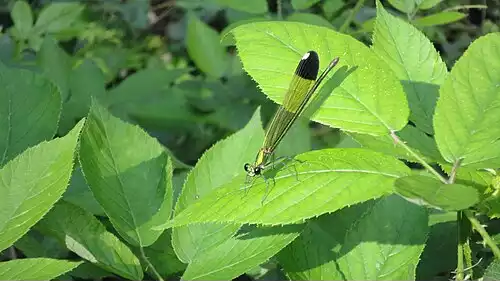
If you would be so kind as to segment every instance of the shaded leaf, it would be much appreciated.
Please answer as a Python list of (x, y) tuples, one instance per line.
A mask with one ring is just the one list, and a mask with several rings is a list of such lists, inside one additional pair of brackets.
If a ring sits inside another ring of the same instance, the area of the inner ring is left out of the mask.
[(292, 0), (291, 3), (292, 3), (292, 7), (296, 10), (299, 10), (306, 9), (314, 5), (320, 1), (321, 0)]
[(294, 13), (292, 14), (286, 18), (287, 21), (296, 22), (300, 22), (314, 25), (321, 26), (333, 29), (333, 27), (331, 23), (324, 18), (315, 14), (309, 13)]
[(6, 68), (5, 66), (0, 66), (0, 86), (2, 90), (0, 93), (0, 100), (2, 100), (0, 107), (0, 167), (29, 147), (43, 141), (52, 139), (55, 133), (61, 109), (61, 96), (54, 84), (44, 77), (40, 75), (27, 70)]
[(434, 14), (418, 18), (413, 21), (415, 25), (422, 27), (441, 25), (452, 23), (460, 20), (466, 17), (467, 15), (459, 12), (453, 11), (443, 11), (445, 12), (441, 12)]
[(36, 21), (34, 29), (38, 33), (53, 33), (61, 31), (69, 27), (77, 20), (84, 9), (83, 4), (77, 3), (63, 2), (58, 3), (52, 3), (46, 6), (40, 13)]
[(43, 233), (55, 236), (69, 249), (81, 257), (92, 263), (97, 265), (102, 268), (128, 279), (137, 280), (141, 280), (143, 277), (142, 269), (138, 260), (127, 246), (114, 235), (106, 230), (106, 227), (99, 222), (93, 215), (74, 205), (61, 201), (46, 215), (46, 217), (37, 224), (36, 228)]
[(254, 14), (262, 14), (268, 12), (268, 4), (266, 0), (254, 0), (250, 1), (246, 0), (216, 0), (216, 3), (222, 6), (228, 7), (236, 10)]
[(483, 278), (484, 281), (490, 281), (499, 280), (500, 278), (500, 261), (498, 260), (493, 260), (493, 261), (488, 267), (484, 273)]
[(395, 184), (397, 192), (403, 196), (412, 199), (422, 200), (424, 204), (427, 204), (447, 210), (452, 211), (465, 209), (475, 204), (479, 201), (479, 196), (477, 191), (472, 187), (459, 184), (444, 184), (433, 178), (426, 176), (414, 175), (412, 176), (402, 177), (396, 180)]
[(43, 74), (51, 80), (59, 89), (61, 97), (63, 102), (66, 102), (69, 94), (69, 82), (72, 64), (71, 59), (72, 59), (58, 44), (53, 38), (47, 37), (43, 40), (40, 50), (37, 55), (37, 64), (42, 70)]
[(30, 35), (31, 30), (33, 26), (33, 16), (31, 8), (26, 1), (16, 1), (12, 7), (11, 16), (14, 24), (14, 28), (16, 29), (19, 36), (23, 39), (27, 39)]

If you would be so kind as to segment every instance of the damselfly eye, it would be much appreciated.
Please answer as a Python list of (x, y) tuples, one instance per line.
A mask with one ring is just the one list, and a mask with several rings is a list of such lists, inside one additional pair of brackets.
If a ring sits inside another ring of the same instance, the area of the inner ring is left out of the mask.
[(250, 168), (250, 164), (249, 163), (245, 163), (247, 164), (244, 164), (244, 170), (247, 172), (249, 172)]
[(254, 172), (255, 175), (261, 175), (262, 169), (260, 166), (256, 166), (258, 167), (255, 167), (253, 172)]

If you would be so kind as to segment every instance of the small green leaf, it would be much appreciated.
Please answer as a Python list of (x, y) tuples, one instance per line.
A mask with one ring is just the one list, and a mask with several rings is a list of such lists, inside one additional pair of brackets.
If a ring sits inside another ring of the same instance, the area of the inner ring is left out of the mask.
[(386, 12), (382, 5), (377, 0), (377, 18), (376, 18), (372, 49), (393, 71), (401, 81), (407, 96), (410, 108), (410, 119), (420, 129), (429, 134), (433, 134), (432, 121), (434, 110), (438, 95), (439, 85), (443, 83), (447, 74), (447, 70), (446, 66), (430, 41), (424, 34), (414, 27), (400, 19)]
[(62, 100), (66, 101), (69, 95), (69, 82), (72, 66), (71, 58), (58, 44), (53, 38), (46, 37), (43, 41), (37, 56), (37, 64), (42, 70), (43, 74), (51, 80), (60, 90)]
[(401, 195), (407, 198), (412, 199), (422, 200), (424, 204), (428, 204), (432, 207), (436, 207), (450, 211), (462, 210), (474, 205), (479, 201), (479, 196), (477, 191), (472, 187), (459, 184), (444, 184), (433, 178), (426, 176), (414, 175), (397, 179), (395, 183), (396, 191)]
[(77, 167), (73, 172), (68, 189), (66, 191), (63, 196), (63, 200), (71, 203), (95, 215), (102, 216), (106, 216), (104, 211), (96, 200), (91, 191), (84, 177), (80, 167)]
[(46, 6), (41, 12), (36, 21), (34, 29), (36, 33), (54, 33), (59, 32), (70, 27), (75, 22), (78, 20), (84, 9), (83, 4), (77, 3), (63, 2), (58, 3), (52, 3)]
[(2, 101), (0, 107), (0, 167), (29, 147), (34, 145), (42, 141), (52, 139), (56, 131), (58, 121), (61, 109), (61, 97), (59, 92), (54, 84), (44, 77), (31, 71), (20, 69), (13, 69), (0, 65), (0, 89), (0, 100)]
[(94, 102), (81, 137), (79, 156), (83, 173), (96, 199), (105, 211), (111, 222), (121, 236), (134, 245), (143, 247), (152, 244), (160, 235), (162, 231), (152, 230), (151, 226), (166, 220), (170, 217), (172, 209), (172, 167), (168, 156), (161, 144), (137, 126), (127, 124), (113, 116), (98, 104)]
[(500, 278), (500, 262), (498, 259), (494, 259), (491, 264), (487, 267), (484, 273), (483, 278), (484, 281), (492, 281), (499, 280)]
[[(433, 138), (430, 137), (420, 130), (413, 126), (408, 125), (400, 131), (396, 133), (406, 144), (412, 148), (415, 153), (428, 162), (437, 162), (444, 161), (439, 153), (437, 146)], [(375, 136), (351, 133), (350, 135), (360, 144), (364, 147), (380, 152), (391, 155), (400, 159), (404, 159), (413, 162), (418, 162), (418, 160), (405, 149), (396, 143), (394, 139), (390, 135), (382, 136)]]
[(289, 226), (260, 227), (256, 227), (248, 232), (244, 232), (232, 238), (200, 255), (198, 258), (188, 265), (182, 277), (183, 280), (231, 280), (259, 265), (263, 263), (272, 257), (297, 237), (303, 228), (303, 225), (287, 225)]
[(340, 61), (332, 73), (328, 82), (324, 82), (323, 90), (332, 92), (315, 116), (314, 120), (327, 125), (340, 128), (347, 131), (379, 135), (388, 134), (392, 131), (397, 131), (401, 129), (407, 124), (409, 112), (405, 95), (400, 83), (391, 70), (381, 62), (373, 52), (360, 42), (349, 36), (339, 33), (327, 28), (292, 22), (257, 22), (236, 27), (232, 32), (235, 37), (237, 44), (238, 54), (242, 60), (244, 68), (252, 77), (267, 96), (277, 103), (282, 101), (297, 65), (304, 53), (310, 50), (315, 50), (320, 58), (320, 69), (324, 69), (334, 57), (340, 57)]
[(278, 259), (290, 279), (295, 280), (414, 280), (416, 267), (425, 244), (428, 228), (427, 213), (424, 209), (396, 196), (388, 196), (376, 201), (371, 201), (355, 205), (332, 214), (322, 216), (309, 222), (301, 235), (278, 255)]
[(268, 4), (266, 0), (254, 0), (250, 1), (246, 0), (216, 0), (216, 3), (222, 6), (228, 7), (233, 9), (236, 10), (254, 14), (263, 14), (268, 12)]
[(188, 18), (187, 35), (186, 40), (187, 50), (190, 57), (194, 62), (197, 67), (207, 75), (215, 78), (219, 78), (223, 76), (227, 68), (227, 55), (224, 48), (220, 43), (220, 36), (216, 31), (200, 20), (193, 14), (189, 14)]
[(43, 142), (28, 149), (1, 168), (0, 173), (0, 219), (0, 250), (5, 249), (22, 236), (39, 220), (47, 213), (56, 201), (60, 199), (68, 184), (73, 168), (73, 160), (78, 138), (83, 124), (82, 120), (68, 135), (47, 142)]
[(419, 3), (421, 4), (418, 4), (418, 9), (421, 10), (425, 10), (430, 9), (434, 7), (444, 1), (442, 0), (424, 0)]
[(417, 1), (419, 0), (389, 0), (389, 3), (398, 10), (407, 14), (412, 14), (415, 9), (417, 5)]
[(489, 168), (500, 167), (500, 112), (500, 61), (500, 53), (498, 49), (500, 42), (500, 34), (492, 33), (478, 39), (471, 44), (464, 54), (456, 63), (441, 88), (434, 118), (435, 138), (439, 149), (445, 160), (451, 163), (461, 160), (461, 166), (470, 166), (476, 168)]
[[(175, 214), (178, 214), (191, 205), (205, 198), (212, 191), (231, 180), (237, 175), (243, 172), (244, 163), (253, 160), (261, 145), (264, 137), (259, 110), (257, 110), (252, 118), (245, 128), (228, 138), (219, 142), (202, 155), (195, 167), (188, 176), (184, 185), (181, 195), (177, 201)], [(240, 228), (241, 224), (198, 224), (174, 228), (172, 234), (172, 243), (180, 260), (188, 263), (194, 260), (199, 253), (222, 243), (231, 237)]]
[(296, 10), (301, 10), (306, 9), (314, 5), (320, 1), (321, 0), (292, 0), (292, 7)]
[(287, 21), (296, 22), (300, 22), (309, 24), (314, 25), (321, 26), (333, 29), (333, 27), (331, 23), (324, 18), (315, 14), (309, 13), (299, 13), (297, 12), (292, 14), (286, 18)]
[(33, 25), (33, 16), (31, 8), (27, 2), (23, 1), (16, 1), (12, 9), (11, 13), (11, 17), (13, 21), (15, 27), (18, 33), (22, 39), (27, 39), (30, 35)]
[[(224, 186), (219, 188), (191, 205), (162, 227), (172, 227), (201, 222), (232, 222), (269, 225), (294, 223), (326, 213), (333, 212), (344, 207), (392, 193), (394, 181), (399, 177), (408, 175), (410, 171), (404, 164), (392, 157), (362, 149), (324, 149), (302, 154), (296, 157), (301, 163), (291, 163), (276, 174), (275, 181), (271, 181), (268, 187), (262, 179), (255, 180), (252, 185), (245, 184), (245, 178), (240, 176)], [(265, 201), (261, 202), (265, 195)]]
[(54, 236), (70, 250), (86, 260), (99, 266), (122, 277), (133, 280), (140, 280), (144, 277), (139, 261), (129, 248), (114, 235), (106, 230), (106, 227), (99, 222), (93, 215), (74, 205), (62, 201), (55, 205), (55, 207), (36, 225), (36, 229), (45, 234)]
[(82, 263), (83, 262), (77, 262), (62, 260), (43, 258), (35, 258), (31, 259), (18, 259), (0, 263), (0, 280), (51, 280), (65, 273), (70, 271)]
[(466, 14), (454, 11), (445, 11), (415, 19), (413, 22), (416, 25), (420, 27), (424, 27), (442, 25), (447, 24), (458, 21), (466, 17)]

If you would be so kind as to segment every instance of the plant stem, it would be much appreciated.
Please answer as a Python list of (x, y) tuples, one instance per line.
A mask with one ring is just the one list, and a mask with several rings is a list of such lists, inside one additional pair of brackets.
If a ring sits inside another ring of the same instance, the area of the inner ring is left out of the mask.
[(359, 11), (363, 5), (365, 0), (358, 0), (355, 6), (351, 11), (351, 12), (340, 28), (339, 27), (339, 32), (344, 33), (352, 21), (354, 17)]
[(277, 14), (278, 20), (282, 20), (283, 19), (282, 10), (282, 0), (276, 0), (277, 4)]
[(458, 169), (460, 165), (462, 160), (460, 159), (456, 161), (455, 161), (453, 165), (452, 169), (450, 173), (449, 179), (447, 181), (448, 184), (450, 184), (454, 183), (456, 177), (457, 169)]
[(460, 210), (458, 213), (457, 211), (457, 231), (458, 235), (457, 252), (457, 267), (455, 280), (459, 281), (464, 280), (464, 262), (463, 258), (464, 254), (464, 247), (463, 249), (464, 244), (462, 242), (463, 237), (462, 236), (462, 228), (461, 223), (463, 214)]
[(496, 244), (484, 228), (476, 218), (470, 210), (463, 210), (464, 213), (472, 225), (472, 226), (481, 236), (486, 244), (489, 246), (493, 253), (496, 259), (500, 259), (500, 250)]
[(402, 146), (403, 148), (409, 152), (412, 156), (416, 158), (418, 162), (424, 166), (428, 171), (434, 175), (442, 182), (445, 184), (449, 182), (440, 174), (434, 169), (423, 159), (408, 146), (396, 135), (394, 131), (391, 131), (391, 135), (395, 142)]
[(143, 247), (139, 247), (141, 255), (143, 259), (147, 264), (148, 267), (151, 268), (151, 269), (153, 273), (159, 281), (164, 281), (164, 279), (162, 277), (153, 265), (149, 260), (145, 254)]

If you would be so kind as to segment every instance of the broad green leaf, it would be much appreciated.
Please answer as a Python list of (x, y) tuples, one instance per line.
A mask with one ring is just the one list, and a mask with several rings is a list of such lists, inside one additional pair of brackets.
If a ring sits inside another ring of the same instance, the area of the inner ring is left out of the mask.
[(410, 120), (420, 129), (429, 134), (433, 134), (432, 121), (435, 105), (437, 100), (439, 87), (443, 82), (447, 74), (446, 66), (430, 41), (424, 34), (414, 27), (402, 20), (386, 12), (382, 5), (377, 0), (377, 18), (376, 18), (372, 49), (393, 71), (402, 84), (407, 96), (410, 108)]
[(416, 273), (416, 280), (432, 280), (437, 275), (443, 272), (450, 272), (455, 270), (457, 266), (457, 235), (456, 212), (451, 213), (439, 214), (431, 214), (429, 217), (429, 227), (430, 225), (429, 237), (426, 242), (426, 246), (421, 256)]
[(327, 125), (337, 127), (347, 131), (379, 135), (389, 134), (390, 131), (398, 131), (406, 125), (409, 112), (405, 96), (400, 83), (391, 70), (383, 64), (372, 51), (360, 42), (349, 36), (339, 33), (327, 28), (300, 23), (286, 22), (259, 22), (239, 26), (232, 31), (237, 43), (238, 54), (242, 60), (245, 69), (259, 85), (265, 94), (275, 102), (280, 103), (283, 99), (297, 65), (304, 53), (310, 50), (315, 50), (320, 58), (320, 69), (324, 69), (334, 57), (340, 57), (339, 63), (328, 77), (334, 77), (324, 84), (323, 91), (333, 91), (316, 114), (314, 120)]
[(62, 100), (66, 101), (69, 94), (69, 82), (72, 65), (71, 58), (58, 44), (53, 38), (47, 37), (43, 40), (40, 50), (37, 55), (37, 65), (41, 68), (44, 75), (53, 81), (55, 85), (57, 85), (61, 93)]
[[(175, 215), (181, 213), (187, 208), (193, 204), (203, 199), (214, 190), (219, 189), (220, 186), (232, 180), (239, 174), (244, 173), (244, 163), (253, 161), (261, 146), (264, 135), (260, 118), (259, 110), (258, 109), (252, 118), (245, 128), (228, 138), (219, 142), (202, 155), (195, 167), (190, 173), (187, 178), (183, 188), (182, 193), (177, 201)], [(239, 229), (241, 225), (232, 223), (226, 224), (216, 223), (218, 224), (198, 224), (174, 228), (172, 234), (172, 243), (179, 259), (187, 263), (193, 262), (199, 253), (222, 243), (228, 239)]]
[(125, 278), (135, 280), (141, 280), (143, 277), (142, 269), (138, 259), (127, 246), (114, 235), (106, 230), (106, 227), (96, 218), (91, 214), (80, 208), (72, 204), (61, 201), (36, 225), (36, 229), (45, 234), (54, 236), (70, 250), (88, 261), (102, 268)]
[(3, 91), (0, 91), (0, 136), (0, 167), (29, 147), (34, 145), (42, 141), (52, 139), (56, 131), (58, 121), (61, 109), (61, 96), (55, 85), (43, 76), (27, 70), (10, 68), (0, 65), (0, 87)]
[(265, 21), (269, 21), (269, 19), (264, 17), (255, 17), (257, 18), (253, 18), (242, 20), (237, 21), (225, 27), (221, 32), (220, 37), (221, 39), (220, 43), (225, 46), (232, 46), (236, 44), (233, 34), (231, 33), (233, 29), (241, 25), (247, 24), (249, 23)]
[[(403, 141), (409, 146), (410, 146), (415, 153), (425, 160), (429, 162), (444, 161), (439, 153), (434, 139), (430, 137), (420, 130), (410, 125), (408, 125), (400, 131), (396, 133), (400, 138)], [(374, 136), (362, 134), (351, 133), (350, 135), (360, 144), (364, 147), (380, 152), (391, 155), (400, 159), (404, 159), (413, 162), (418, 162), (418, 160), (405, 149), (395, 142), (395, 141), (390, 135), (384, 136)]]
[(34, 258), (32, 259), (18, 259), (0, 263), (0, 280), (51, 280), (73, 269), (83, 262), (78, 262), (45, 258)]
[(91, 102), (91, 97), (101, 98), (106, 94), (105, 83), (105, 76), (95, 63), (88, 59), (86, 59), (70, 72), (68, 79), (69, 99), (64, 104), (61, 119), (59, 123), (59, 132), (66, 132), (69, 128), (73, 127), (76, 122), (88, 114)]
[(37, 231), (33, 228), (24, 235), (14, 243), (14, 247), (18, 250), (20, 250), (26, 258), (54, 258), (58, 259), (67, 257), (70, 255), (70, 251), (58, 241), (54, 237), (43, 235)]
[(233, 279), (268, 260), (296, 238), (300, 233), (304, 225), (287, 225), (289, 226), (260, 227), (256, 227), (246, 232), (243, 232), (219, 245), (205, 252), (192, 262), (188, 266), (182, 277), (183, 280), (229, 280)]
[(292, 0), (291, 3), (292, 3), (292, 7), (296, 10), (299, 10), (306, 9), (314, 5), (320, 1), (321, 0)]
[(298, 163), (288, 163), (288, 167), (282, 169), (276, 175), (274, 180), (267, 186), (262, 179), (255, 180), (252, 186), (244, 185), (245, 179), (241, 176), (192, 204), (162, 227), (172, 227), (201, 222), (233, 222), (270, 225), (296, 223), (305, 219), (336, 211), (350, 205), (376, 198), (393, 192), (393, 183), (399, 177), (408, 175), (410, 171), (404, 164), (392, 157), (368, 150), (354, 149), (331, 149), (317, 150), (302, 154), (296, 157)]
[(333, 27), (331, 23), (324, 18), (315, 14), (309, 13), (298, 13), (298, 12), (292, 14), (286, 18), (287, 21), (296, 22), (300, 22), (309, 24), (314, 25), (321, 26), (333, 29)]
[(411, 200), (415, 199), (431, 206), (450, 211), (462, 210), (474, 205), (479, 201), (479, 196), (477, 191), (472, 187), (459, 184), (444, 184), (433, 178), (426, 176), (414, 175), (412, 176), (402, 177), (396, 180), (395, 184), (397, 193)]
[[(160, 274), (160, 275), (164, 277), (173, 275), (173, 274), (182, 272), (186, 269), (186, 264), (182, 263), (177, 257), (172, 245), (171, 234), (169, 230), (163, 232), (161, 236), (157, 240), (154, 244), (144, 249), (146, 256), (151, 263)], [(149, 271), (152, 275), (151, 268), (146, 266), (145, 270)], [(142, 263), (145, 265), (147, 263)]]
[(441, 12), (416, 19), (412, 22), (416, 25), (420, 27), (424, 27), (440, 25), (448, 24), (454, 22), (458, 21), (466, 17), (467, 16), (466, 14), (454, 11), (443, 11), (445, 12)]
[(388, 0), (389, 3), (398, 10), (407, 14), (412, 14), (415, 9), (417, 5), (417, 1), (419, 0)]
[(20, 38), (27, 39), (30, 35), (33, 24), (33, 16), (31, 8), (27, 2), (23, 1), (16, 1), (12, 9), (11, 13), (11, 17), (13, 21), (15, 29), (16, 29)]
[(420, 10), (425, 10), (430, 9), (439, 4), (444, 1), (442, 0), (424, 0), (419, 3), (417, 8)]
[(484, 273), (483, 278), (482, 280), (487, 281), (492, 281), (499, 280), (500, 278), (500, 262), (498, 259), (494, 259), (493, 262), (489, 264)]
[(161, 232), (150, 228), (152, 226), (166, 220), (170, 217), (172, 209), (172, 167), (168, 156), (161, 144), (137, 126), (128, 124), (113, 116), (98, 104), (94, 103), (91, 108), (82, 136), (80, 144), (79, 156), (82, 170), (95, 198), (105, 211), (111, 222), (122, 237), (132, 244), (143, 247), (150, 245), (160, 236)]
[(500, 167), (500, 112), (500, 61), (500, 53), (498, 49), (500, 42), (500, 33), (492, 33), (475, 40), (456, 63), (441, 88), (434, 118), (435, 138), (439, 149), (445, 160), (451, 163), (461, 160), (461, 166), (471, 166), (477, 168), (489, 168)]
[(254, 14), (262, 14), (268, 12), (268, 4), (266, 0), (254, 0), (250, 1), (246, 0), (216, 0), (216, 3), (222, 6), (228, 7), (233, 9), (236, 10)]
[(291, 280), (414, 280), (416, 267), (425, 244), (428, 229), (427, 222), (427, 213), (424, 209), (395, 196), (388, 196), (374, 202), (367, 202), (347, 208), (333, 214), (325, 215), (308, 223), (306, 228), (301, 235), (278, 255), (278, 259), (283, 266), (286, 273)]
[(41, 12), (36, 21), (34, 29), (38, 33), (55, 33), (71, 27), (72, 24), (78, 20), (84, 9), (83, 4), (77, 3), (63, 2), (58, 3), (52, 3), (46, 6)]
[(63, 200), (67, 201), (93, 214), (93, 215), (106, 216), (105, 212), (96, 200), (85, 179), (80, 167), (77, 167), (73, 172), (68, 188), (63, 196)]
[(73, 158), (80, 132), (83, 125), (83, 120), (68, 134), (64, 137), (41, 143), (28, 149), (1, 168), (0, 173), (0, 219), (0, 250), (5, 249), (22, 236), (39, 220), (44, 216), (61, 196), (65, 190), (69, 181), (73, 167)]
[(188, 18), (186, 41), (187, 50), (190, 57), (198, 68), (210, 77), (219, 78), (223, 76), (227, 68), (227, 55), (224, 48), (220, 43), (220, 37), (217, 32), (199, 19), (193, 14), (189, 13)]

